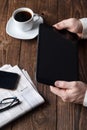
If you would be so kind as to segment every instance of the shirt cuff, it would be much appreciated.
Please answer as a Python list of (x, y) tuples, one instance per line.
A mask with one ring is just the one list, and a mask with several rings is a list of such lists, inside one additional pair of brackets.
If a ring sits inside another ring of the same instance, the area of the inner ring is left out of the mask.
[(87, 107), (87, 90), (86, 90), (84, 99), (83, 104), (83, 106)]
[(87, 18), (82, 18), (78, 20), (82, 21), (81, 22), (83, 27), (82, 33), (82, 37), (83, 39), (87, 39)]

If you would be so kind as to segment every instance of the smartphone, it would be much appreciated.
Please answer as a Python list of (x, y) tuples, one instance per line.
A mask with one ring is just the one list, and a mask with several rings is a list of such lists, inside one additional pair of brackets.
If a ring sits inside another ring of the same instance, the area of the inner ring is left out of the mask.
[(16, 89), (20, 76), (16, 73), (8, 72), (4, 71), (0, 71), (0, 88), (7, 89), (11, 89), (12, 90)]
[[(38, 82), (43, 83), (49, 85), (54, 85), (54, 83), (56, 80), (73, 81), (77, 81), (78, 79), (78, 40), (77, 36), (75, 34), (71, 33), (66, 30), (63, 30), (59, 31), (53, 27), (46, 24), (40, 24), (39, 31), (38, 41), (37, 58), (36, 74), (36, 78)], [(75, 39), (77, 38), (77, 40)]]

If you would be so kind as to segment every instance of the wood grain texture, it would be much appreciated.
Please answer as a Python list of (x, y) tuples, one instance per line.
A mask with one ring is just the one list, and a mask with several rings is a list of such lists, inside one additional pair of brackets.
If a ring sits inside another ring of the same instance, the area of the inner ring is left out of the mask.
[[(9, 64), (13, 65), (17, 64), (22, 68), (26, 69), (29, 73), (31, 77), (31, 78), (37, 87), (40, 93), (46, 100), (45, 104), (42, 105), (30, 112), (29, 112), (23, 116), (2, 128), (1, 130), (87, 130), (87, 108), (85, 108), (80, 105), (73, 104), (69, 103), (65, 103), (59, 98), (54, 95), (50, 92), (49, 86), (37, 83), (35, 79), (36, 64), (37, 46), (37, 38), (36, 38), (32, 40), (21, 40), (13, 38), (7, 35), (5, 30), (6, 24), (8, 20), (11, 16), (13, 11), (17, 8), (22, 7), (28, 7), (32, 9), (35, 13), (37, 13), (43, 17), (45, 22), (51, 25), (55, 24), (57, 22), (67, 18), (74, 17), (78, 18), (87, 17), (87, 0), (36, 0), (0, 0), (0, 52), (0, 67), (4, 64)], [(80, 80), (81, 80), (87, 83), (87, 40), (81, 40), (79, 43), (78, 53), (79, 63), (79, 74)]]
[[(84, 118), (83, 111), (83, 110), (80, 105), (76, 105), (72, 104), (64, 103), (60, 100), (58, 100), (57, 106), (58, 110), (57, 115), (57, 121), (58, 119), (57, 128), (59, 130), (77, 130), (81, 129), (82, 130), (83, 128), (82, 124), (80, 123), (85, 124), (84, 127), (85, 128), (87, 129), (85, 126), (86, 125), (86, 120), (81, 120), (82, 118), (82, 114)], [(74, 0), (73, 1), (69, 0), (67, 2), (63, 0), (57, 2), (60, 4), (58, 6), (59, 11), (58, 16), (59, 19), (61, 20), (65, 18), (66, 19), (72, 17), (80, 18), (83, 17), (87, 16), (87, 11), (84, 7), (86, 3), (86, 1), (82, 1)], [(78, 44), (79, 48), (78, 53), (79, 53), (78, 58), (79, 56), (79, 71), (80, 75), (79, 75), (81, 80), (86, 82), (87, 78), (86, 73), (87, 75), (86, 69), (87, 53), (86, 55), (87, 50), (86, 52), (87, 46), (87, 40), (83, 41), (84, 40), (80, 41), (79, 46)], [(64, 11), (64, 13), (61, 12)], [(62, 11), (61, 9), (62, 6)]]

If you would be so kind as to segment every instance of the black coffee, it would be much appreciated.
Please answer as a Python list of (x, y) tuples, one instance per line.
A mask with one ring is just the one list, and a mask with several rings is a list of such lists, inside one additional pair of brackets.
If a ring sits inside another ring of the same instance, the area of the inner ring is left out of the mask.
[(32, 17), (30, 13), (26, 11), (20, 11), (22, 12), (18, 12), (17, 15), (16, 13), (14, 17), (16, 21), (23, 22), (27, 21), (28, 20)]

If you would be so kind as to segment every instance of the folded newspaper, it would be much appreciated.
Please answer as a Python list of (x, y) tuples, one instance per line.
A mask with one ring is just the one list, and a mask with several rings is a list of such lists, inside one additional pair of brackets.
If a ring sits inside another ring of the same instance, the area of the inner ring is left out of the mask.
[(17, 65), (12, 67), (11, 65), (6, 65), (8, 64), (5, 65), (0, 68), (0, 70), (12, 72), (18, 73), (20, 76), (19, 82), (16, 90), (12, 91), (14, 90), (10, 90), (2, 89), (0, 87), (0, 101), (5, 98), (16, 96), (22, 103), (21, 104), (14, 107), (13, 108), (6, 111), (0, 113), (0, 128), (13, 120), (24, 114), (37, 106), (43, 103), (44, 103), (44, 99), (43, 98), (38, 92), (29, 75), (24, 69), (22, 71)]

